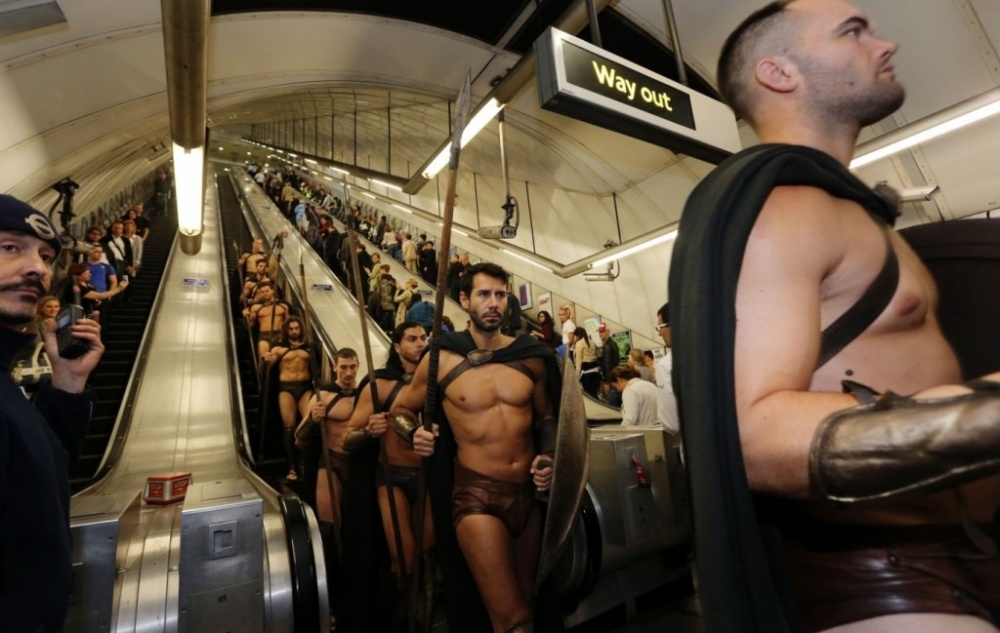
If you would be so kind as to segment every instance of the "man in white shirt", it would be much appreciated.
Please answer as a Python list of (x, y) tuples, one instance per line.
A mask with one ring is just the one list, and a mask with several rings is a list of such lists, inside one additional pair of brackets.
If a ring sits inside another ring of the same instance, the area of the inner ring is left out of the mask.
[(640, 378), (638, 371), (629, 365), (621, 365), (614, 368), (610, 374), (611, 381), (622, 395), (622, 403), (621, 410), (623, 427), (659, 427), (658, 412), (659, 391), (657, 387), (651, 383)]
[(658, 418), (661, 425), (668, 430), (674, 432), (679, 432), (679, 419), (676, 401), (672, 385), (671, 333), (669, 313), (669, 304), (665, 304), (657, 311), (657, 322), (656, 329), (665, 346), (664, 355), (655, 362), (655, 376), (658, 393)]

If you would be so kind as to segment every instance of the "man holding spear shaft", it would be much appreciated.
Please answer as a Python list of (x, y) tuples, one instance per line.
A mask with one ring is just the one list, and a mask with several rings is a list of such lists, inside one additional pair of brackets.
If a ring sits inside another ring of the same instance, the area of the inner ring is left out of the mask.
[[(495, 264), (477, 264), (468, 268), (461, 282), (459, 297), (471, 320), (470, 331), (444, 334), (440, 331), (446, 287), (446, 261), (440, 261), (433, 330), (429, 354), (420, 363), (410, 385), (398, 398), (391, 421), (394, 432), (421, 455), (430, 457), (431, 499), (450, 630), (512, 632), (532, 631), (531, 601), (534, 594), (541, 542), (543, 514), (535, 492), (547, 490), (552, 482), (556, 434), (555, 408), (559, 400), (559, 374), (553, 353), (531, 336), (514, 338), (501, 334), (500, 327), (507, 304), (507, 272)], [(461, 106), (453, 143), (439, 259), (448, 258), (461, 132), (467, 113)], [(414, 600), (411, 593), (411, 632), (415, 623)], [(422, 475), (418, 500), (427, 489)], [(423, 425), (419, 424), (414, 414), (423, 409)], [(467, 83), (462, 95), (468, 99)]]

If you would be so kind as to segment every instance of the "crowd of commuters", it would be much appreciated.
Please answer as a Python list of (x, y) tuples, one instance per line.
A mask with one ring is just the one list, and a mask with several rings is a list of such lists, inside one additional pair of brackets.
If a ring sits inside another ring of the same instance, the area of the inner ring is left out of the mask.
[[(393, 225), (394, 220), (357, 201), (349, 207), (324, 186), (311, 183), (292, 170), (268, 171), (251, 162), (248, 171), (320, 255), (342, 282), (354, 290), (347, 231), (338, 231), (336, 219), (342, 225), (352, 221), (357, 231), (377, 248), (372, 252), (366, 244), (358, 243), (357, 251), (367, 312), (385, 333), (391, 334), (394, 327), (405, 320), (414, 321), (430, 329), (433, 313), (433, 297), (422, 296), (415, 278), (397, 279), (383, 258), (391, 258), (433, 286), (437, 281), (437, 255), (433, 243), (423, 232), (415, 237), (411, 231)], [(670, 383), (669, 348), (669, 328), (663, 338), (661, 327), (656, 329), (665, 342), (665, 351), (632, 350), (624, 358), (606, 323), (599, 324), (594, 338), (575, 323), (572, 304), (559, 306), (556, 320), (545, 309), (537, 313), (537, 328), (525, 327), (519, 302), (508, 283), (507, 304), (501, 329), (505, 334), (514, 335), (525, 331), (553, 350), (559, 359), (567, 358), (573, 363), (585, 392), (613, 407), (623, 407), (625, 382), (620, 384), (611, 373), (618, 366), (628, 367), (637, 372), (640, 378), (657, 386), (659, 403), (656, 415), (642, 425), (658, 425), (673, 431), (678, 431), (676, 407)], [(457, 303), (464, 271), (471, 265), (468, 253), (452, 253), (445, 276), (449, 295)], [(455, 330), (449, 319), (443, 326), (445, 331)], [(656, 378), (657, 356), (661, 375)]]

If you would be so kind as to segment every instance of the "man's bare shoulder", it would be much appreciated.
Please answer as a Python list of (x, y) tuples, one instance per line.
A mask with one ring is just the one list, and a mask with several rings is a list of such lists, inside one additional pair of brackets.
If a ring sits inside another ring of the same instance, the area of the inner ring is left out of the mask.
[(832, 197), (824, 191), (813, 187), (787, 186), (774, 189), (763, 206), (748, 239), (746, 257), (754, 258), (794, 259), (807, 268), (815, 267), (828, 272), (842, 260), (849, 247), (854, 225), (862, 221), (866, 230), (873, 230), (876, 224), (865, 218), (866, 212), (856, 203)]

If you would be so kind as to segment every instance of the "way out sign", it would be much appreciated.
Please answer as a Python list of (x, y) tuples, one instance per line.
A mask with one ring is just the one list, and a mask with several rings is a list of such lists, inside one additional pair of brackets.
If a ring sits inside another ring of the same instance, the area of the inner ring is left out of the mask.
[(741, 149), (735, 118), (728, 106), (627, 60), (551, 27), (535, 43), (538, 87), (541, 104), (543, 108), (658, 145), (708, 162), (717, 163)]

